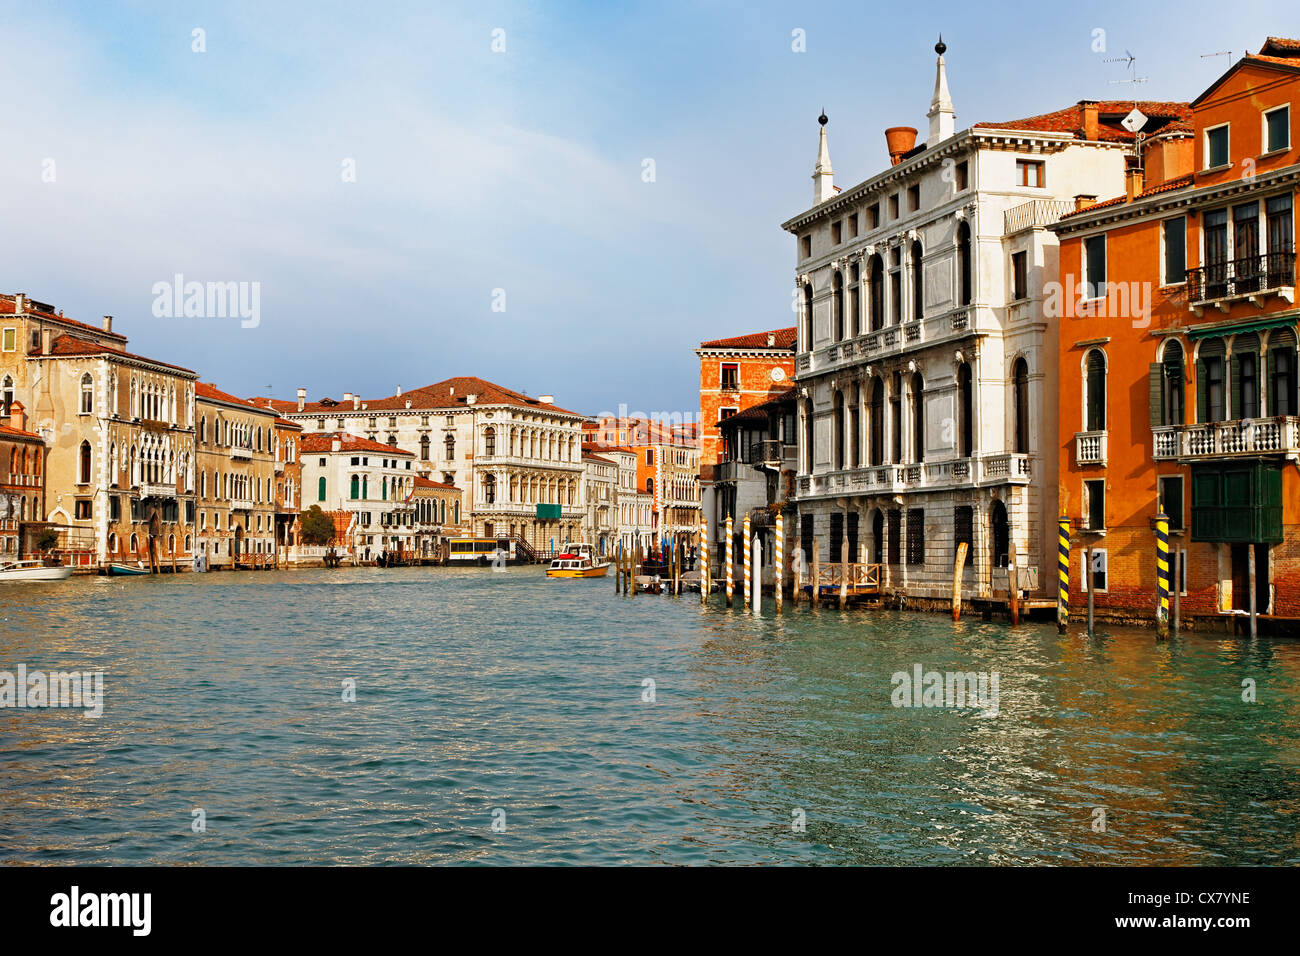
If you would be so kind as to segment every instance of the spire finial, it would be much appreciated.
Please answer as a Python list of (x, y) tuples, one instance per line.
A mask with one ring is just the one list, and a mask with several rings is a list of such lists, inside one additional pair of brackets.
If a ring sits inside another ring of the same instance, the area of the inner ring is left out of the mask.
[(828, 118), (823, 108), (818, 118), (818, 122), (822, 127), (826, 126), (828, 122)]
[(947, 48), (943, 41), (941, 32), (939, 35), (939, 39), (934, 48), (936, 53), (941, 56), (945, 53)]

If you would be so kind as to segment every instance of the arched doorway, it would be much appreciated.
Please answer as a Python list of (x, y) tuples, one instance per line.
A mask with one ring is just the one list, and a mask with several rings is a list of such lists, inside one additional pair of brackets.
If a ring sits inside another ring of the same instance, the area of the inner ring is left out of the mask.
[(883, 512), (877, 508), (872, 514), (872, 556), (871, 563), (878, 564), (883, 564), (884, 550), (884, 519)]
[(993, 567), (1007, 567), (1009, 562), (1009, 523), (1005, 504), (1000, 500), (996, 500), (993, 504), (990, 517), (991, 527), (992, 553)]

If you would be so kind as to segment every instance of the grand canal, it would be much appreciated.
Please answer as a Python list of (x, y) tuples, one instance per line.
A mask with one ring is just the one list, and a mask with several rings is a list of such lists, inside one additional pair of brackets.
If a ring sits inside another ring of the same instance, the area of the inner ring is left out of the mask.
[[(47, 863), (404, 863), (1255, 864), (1300, 862), (1300, 644), (1191, 634), (1159, 646), (1147, 630), (1058, 635), (1052, 625), (948, 620), (941, 616), (800, 609), (760, 618), (691, 596), (615, 596), (612, 580), (549, 581), (538, 570), (346, 569), (123, 579), (95, 578), (0, 589), (0, 668), (104, 671), (104, 715), (91, 720), (74, 711), (0, 709), (0, 861)], [(998, 672), (999, 710), (894, 707), (891, 674), (924, 670)], [(1242, 702), (1243, 681), (1255, 681), (1257, 703)]]

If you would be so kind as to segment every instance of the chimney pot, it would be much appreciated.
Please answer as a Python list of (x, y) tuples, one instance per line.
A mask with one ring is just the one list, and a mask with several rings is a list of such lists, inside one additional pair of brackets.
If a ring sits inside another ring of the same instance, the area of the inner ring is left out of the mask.
[(913, 148), (919, 131), (912, 127), (902, 126), (887, 128), (885, 132), (887, 147), (890, 155), (891, 165), (898, 165), (901, 161), (903, 156)]
[(113, 319), (113, 315), (103, 315), (103, 331), (110, 333), (112, 332)]
[(306, 400), (306, 389), (301, 387), (297, 388), (297, 410), (301, 412), (304, 408)]
[(349, 397), (352, 403), (354, 411), (361, 407), (361, 403), (359, 394), (351, 394)]
[(553, 404), (554, 400), (554, 395), (538, 395), (538, 400), (544, 404)]
[(25, 430), (25, 408), (21, 401), (15, 400), (11, 403), (10, 410), (9, 423), (11, 427), (20, 430)]
[(17, 314), (23, 314), (26, 310), (26, 297), (25, 293), (17, 293), (15, 296), (15, 310)]
[(776, 337), (774, 333), (770, 332), (766, 336), (767, 346), (770, 347), (774, 347), (776, 342)]
[(1133, 166), (1125, 170), (1125, 177), (1126, 195), (1127, 201), (1132, 202), (1143, 190), (1144, 175), (1141, 166)]
[(1096, 204), (1097, 198), (1095, 195), (1085, 194), (1078, 194), (1074, 196), (1075, 204), (1075, 210), (1078, 211), (1088, 208)]

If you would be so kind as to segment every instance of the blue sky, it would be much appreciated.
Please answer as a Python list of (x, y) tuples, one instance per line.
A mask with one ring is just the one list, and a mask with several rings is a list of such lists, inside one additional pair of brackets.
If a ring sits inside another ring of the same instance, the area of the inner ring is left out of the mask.
[[(1300, 7), (1278, 3), (1179, 3), (1178, 14), (1134, 4), (1027, 5), (560, 3), (367, 4), (304, 3), (0, 5), (4, 148), (0, 150), (1, 290), (27, 293), (87, 322), (111, 313), (135, 351), (190, 367), (230, 392), (290, 397), (301, 384), (312, 398), (351, 391), (377, 397), (460, 374), (481, 376), (583, 410), (697, 411), (698, 361), (691, 350), (703, 339), (789, 325), (794, 245), (778, 224), (810, 204), (819, 110), (825, 107), (837, 185), (848, 186), (884, 168), (886, 126), (924, 126), (933, 80), (935, 36), (943, 31), (958, 126), (1041, 113), (1082, 99), (1127, 97), (1126, 70), (1105, 58), (1134, 52), (1144, 99), (1191, 99), (1230, 64), (1202, 53), (1256, 51), (1266, 35), (1300, 36)], [(246, 330), (234, 319), (154, 318), (152, 287), (178, 273), (190, 280), (260, 282), (261, 324)], [(505, 30), (505, 53), (491, 51), (494, 29)], [(191, 51), (194, 28), (205, 33), (206, 53)], [(791, 50), (794, 29), (806, 34), (806, 53)], [(1106, 54), (1091, 50), (1096, 29), (1105, 30)], [(355, 161), (356, 182), (343, 182), (343, 163)], [(505, 312), (491, 310), (496, 289), (505, 291)], [(654, 160), (654, 183), (642, 181), (646, 158)]]

